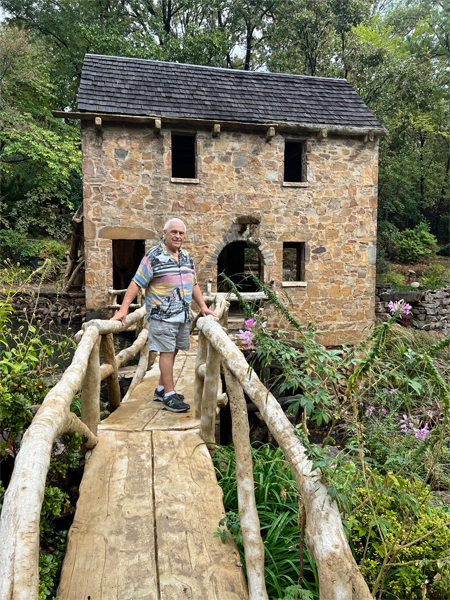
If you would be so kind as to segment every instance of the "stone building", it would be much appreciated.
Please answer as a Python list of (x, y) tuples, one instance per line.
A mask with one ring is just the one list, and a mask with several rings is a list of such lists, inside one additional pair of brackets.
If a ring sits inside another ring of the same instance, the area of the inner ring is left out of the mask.
[(293, 312), (306, 322), (308, 311), (315, 321), (324, 343), (332, 345), (359, 341), (362, 331), (374, 322), (378, 151), (378, 137), (386, 132), (346, 80), (234, 70), (86, 54), (78, 97), (78, 113), (53, 113), (58, 116), (81, 119), (83, 160), (86, 303), (89, 316), (105, 315), (109, 288), (126, 288), (144, 251), (160, 241), (162, 228), (169, 216), (178, 215), (187, 225), (185, 248), (193, 254), (202, 290), (210, 280), (215, 292), (219, 273), (224, 271), (239, 283), (243, 272), (254, 271), (278, 292), (287, 292), (294, 302)]

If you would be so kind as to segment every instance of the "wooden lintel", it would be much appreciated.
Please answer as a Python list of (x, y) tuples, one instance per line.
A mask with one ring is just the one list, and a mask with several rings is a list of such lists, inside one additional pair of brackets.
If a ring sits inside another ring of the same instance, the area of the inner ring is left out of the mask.
[(213, 137), (219, 137), (220, 135), (220, 133), (221, 127), (219, 123), (215, 123), (213, 126), (213, 134), (212, 132)]
[(162, 127), (161, 120), (162, 119), (156, 118), (154, 122), (154, 130), (156, 135), (159, 135), (161, 131), (161, 125)]
[(364, 143), (373, 142), (374, 140), (374, 133), (371, 131), (366, 134), (364, 138)]
[(267, 129), (266, 137), (266, 141), (268, 142), (272, 141), (271, 140), (275, 135), (275, 127), (272, 126)]
[(327, 129), (322, 129), (318, 132), (317, 137), (317, 139), (320, 141), (327, 138), (328, 137), (328, 133)]
[(102, 126), (102, 121), (101, 117), (95, 117), (95, 129), (97, 130), (101, 130)]

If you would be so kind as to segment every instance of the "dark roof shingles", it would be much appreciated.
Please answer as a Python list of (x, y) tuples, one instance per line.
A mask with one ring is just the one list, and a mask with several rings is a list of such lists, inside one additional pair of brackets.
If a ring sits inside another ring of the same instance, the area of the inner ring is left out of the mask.
[(296, 75), (241, 71), (164, 62), (87, 54), (85, 57), (78, 97), (78, 110), (86, 112), (100, 111), (106, 113), (132, 115), (154, 115), (228, 121), (241, 121), (257, 123), (277, 123), (284, 122), (380, 128), (380, 124), (346, 80), (309, 77)]

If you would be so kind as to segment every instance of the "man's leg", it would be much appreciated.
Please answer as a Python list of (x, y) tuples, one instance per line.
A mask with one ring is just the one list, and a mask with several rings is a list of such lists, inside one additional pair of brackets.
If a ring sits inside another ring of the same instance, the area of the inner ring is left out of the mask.
[(160, 352), (159, 365), (161, 374), (160, 376), (159, 385), (164, 387), (165, 394), (174, 391), (174, 385), (173, 370), (175, 358), (178, 351), (177, 349), (173, 352)]
[[(160, 353), (159, 365), (161, 373), (159, 381), (159, 386), (163, 386), (165, 391), (170, 391), (174, 390), (173, 373), (173, 369), (176, 356), (178, 352), (178, 348), (174, 352), (170, 353)], [(172, 387), (168, 388), (164, 383), (163, 374), (163, 368), (166, 373), (169, 368), (169, 359), (171, 356), (171, 381)]]

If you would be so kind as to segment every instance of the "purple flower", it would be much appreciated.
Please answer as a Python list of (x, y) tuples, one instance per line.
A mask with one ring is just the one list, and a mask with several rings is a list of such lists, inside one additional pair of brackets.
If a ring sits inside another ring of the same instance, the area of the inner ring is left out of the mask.
[(401, 301), (395, 302), (390, 301), (389, 304), (389, 312), (393, 315), (399, 313), (400, 318), (401, 318), (410, 314), (412, 307), (412, 306), (407, 303), (405, 303), (404, 299), (399, 300)]
[(365, 416), (368, 417), (370, 417), (373, 413), (375, 411), (375, 407), (374, 406), (370, 406), (365, 412)]
[(387, 410), (383, 408), (381, 412), (384, 414), (382, 415), (386, 415), (387, 414)]
[(429, 433), (428, 424), (426, 423), (424, 427), (425, 428), (420, 429), (416, 428), (413, 429), (414, 434), (417, 439), (425, 440), (427, 436)]
[(429, 432), (429, 427), (427, 422), (422, 429), (422, 421), (418, 419), (414, 419), (411, 417), (403, 414), (403, 419), (399, 422), (401, 423), (400, 428), (405, 435), (413, 433), (416, 439), (425, 440)]
[(250, 349), (252, 344), (253, 336), (252, 332), (248, 330), (239, 330), (241, 339), (247, 343), (249, 349)]

